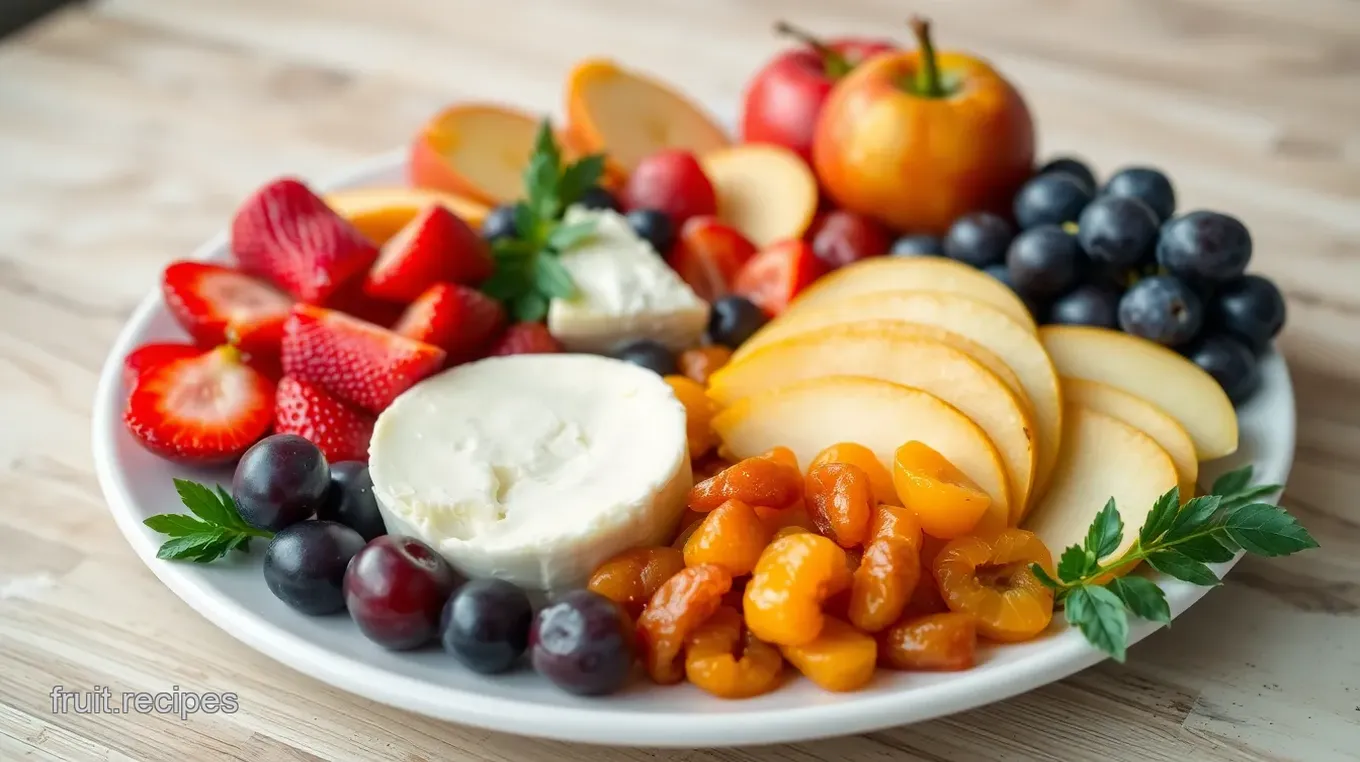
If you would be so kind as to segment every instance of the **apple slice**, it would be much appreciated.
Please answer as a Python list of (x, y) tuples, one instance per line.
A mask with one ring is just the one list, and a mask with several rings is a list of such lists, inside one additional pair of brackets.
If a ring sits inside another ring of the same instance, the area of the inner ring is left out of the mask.
[(984, 431), (998, 451), (1007, 472), (1014, 522), (1018, 520), (1032, 485), (1035, 455), (1030, 433), (1034, 426), (1025, 407), (997, 376), (958, 349), (930, 338), (902, 336), (854, 327), (850, 330), (795, 337), (765, 346), (738, 362), (727, 365), (710, 378), (708, 394), (724, 407), (778, 385), (834, 375), (863, 376), (921, 389), (956, 407)]
[[(512, 201), (523, 196), (523, 171), (533, 150), (540, 119), (528, 113), (497, 105), (481, 104), (459, 104), (444, 110), (427, 122), (412, 143), (409, 170), (412, 183), (419, 187), (441, 190), (465, 196), (486, 205), (495, 205)], [(572, 157), (571, 144), (559, 138), (565, 161)]]
[(1177, 473), (1170, 457), (1151, 437), (1123, 422), (1079, 405), (1068, 405), (1065, 418), (1064, 446), (1047, 493), (1038, 503), (1024, 526), (1040, 537), (1056, 559), (1068, 546), (1082, 544), (1092, 520), (1112, 496), (1124, 524), (1123, 540), (1109, 557), (1117, 557), (1134, 544), (1140, 527), (1158, 498), (1177, 484)]
[(584, 151), (605, 153), (611, 164), (624, 173), (630, 172), (645, 157), (667, 147), (689, 150), (697, 156), (728, 145), (729, 141), (721, 127), (693, 102), (658, 81), (621, 67), (611, 60), (590, 57), (579, 62), (569, 74), (566, 89), (566, 106), (571, 144)]
[(716, 190), (719, 218), (734, 227), (760, 249), (782, 240), (802, 237), (814, 218), (819, 199), (816, 179), (805, 161), (787, 148), (771, 144), (743, 144), (717, 150), (701, 157), (702, 168)]
[(466, 197), (431, 189), (400, 187), (374, 187), (338, 191), (323, 195), (324, 202), (338, 214), (348, 220), (367, 237), (380, 246), (405, 226), (429, 205), (436, 204), (444, 206), (474, 228), (480, 226), (489, 210), (486, 205)]
[(711, 424), (729, 452), (737, 458), (752, 457), (780, 445), (792, 449), (800, 463), (809, 463), (824, 447), (841, 442), (854, 442), (869, 448), (890, 469), (896, 449), (906, 441), (916, 440), (931, 446), (977, 483), (993, 500), (979, 525), (979, 531), (998, 530), (1008, 525), (1010, 498), (1005, 469), (997, 450), (982, 429), (954, 407), (925, 391), (876, 379), (853, 376), (832, 376), (810, 379), (770, 389), (737, 402), (716, 415)]
[(990, 350), (1013, 370), (1033, 408), (1035, 446), (1037, 450), (1036, 470), (1031, 494), (1042, 494), (1061, 444), (1062, 408), (1057, 374), (1038, 338), (1025, 327), (991, 305), (955, 294), (918, 291), (895, 291), (870, 294), (781, 316), (769, 323), (739, 347), (733, 355), (733, 361), (742, 359), (760, 347), (775, 341), (836, 325), (852, 324), (864, 321), (895, 320), (934, 326), (960, 335)]
[(1199, 466), (1191, 437), (1175, 419), (1146, 400), (1107, 384), (1075, 378), (1062, 378), (1061, 383), (1065, 402), (1082, 406), (1093, 411), (1108, 415), (1145, 433), (1168, 453), (1177, 471), (1182, 502), (1194, 496)]
[(1238, 446), (1238, 421), (1233, 405), (1216, 381), (1196, 365), (1170, 349), (1116, 330), (1078, 326), (1043, 326), (1039, 338), (1062, 376), (1107, 383), (1150, 402), (1174, 418), (1191, 437), (1199, 460), (1219, 458), (1235, 452)]
[(790, 312), (822, 306), (832, 302), (843, 301), (873, 293), (904, 290), (954, 293), (990, 304), (1033, 332), (1036, 326), (1030, 311), (1012, 290), (992, 276), (965, 264), (941, 257), (876, 257), (866, 259), (834, 271), (803, 292), (789, 308)]

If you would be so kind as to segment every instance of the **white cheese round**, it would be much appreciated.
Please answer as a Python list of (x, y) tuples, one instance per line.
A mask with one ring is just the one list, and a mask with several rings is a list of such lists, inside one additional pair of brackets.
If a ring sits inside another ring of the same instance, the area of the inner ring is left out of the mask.
[(651, 371), (611, 358), (581, 354), (532, 354), (490, 358), (456, 367), (414, 385), (378, 417), (370, 448), (370, 470), (378, 503), (389, 533), (418, 537), (439, 551), (454, 567), (470, 577), (498, 577), (530, 589), (550, 590), (582, 585), (601, 562), (628, 548), (666, 542), (680, 518), (692, 480), (686, 441), (685, 411), (666, 383)]

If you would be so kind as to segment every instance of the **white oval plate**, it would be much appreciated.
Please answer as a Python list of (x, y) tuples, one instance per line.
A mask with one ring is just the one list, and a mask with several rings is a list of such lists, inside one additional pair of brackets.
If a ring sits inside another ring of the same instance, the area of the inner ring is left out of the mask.
[[(797, 678), (767, 696), (737, 701), (718, 700), (690, 686), (656, 687), (639, 678), (620, 694), (591, 700), (568, 695), (526, 669), (500, 677), (474, 675), (437, 649), (405, 654), (388, 653), (363, 638), (346, 615), (312, 618), (291, 611), (269, 593), (260, 574), (260, 552), (207, 566), (157, 560), (155, 553), (163, 538), (141, 524), (148, 515), (182, 510), (170, 480), (175, 477), (230, 484), (230, 470), (196, 471), (169, 463), (142, 450), (126, 432), (120, 420), (125, 391), (121, 382), (121, 358), (142, 342), (183, 337), (154, 289), (140, 304), (112, 347), (100, 377), (93, 414), (93, 448), (99, 481), (121, 532), (152, 571), (178, 596), (227, 633), (292, 668), (352, 693), (436, 718), (517, 734), (613, 745), (695, 747), (788, 742), (863, 732), (926, 720), (1004, 699), (1065, 677), (1103, 659), (1078, 633), (1057, 622), (1044, 637), (1024, 644), (983, 648), (978, 666), (965, 672), (932, 674), (879, 673), (865, 690), (833, 695)], [(1240, 410), (1241, 447), (1235, 456), (1204, 465), (1203, 484), (1225, 471), (1252, 462), (1259, 482), (1284, 483), (1291, 464), (1295, 439), (1295, 409), (1291, 384), (1284, 360), (1273, 352), (1262, 361), (1263, 388)], [(405, 183), (402, 155), (390, 153), (318, 187), (324, 190)], [(1209, 590), (1161, 577), (1174, 616), (1182, 612)], [(225, 231), (204, 244), (193, 256), (203, 259), (229, 259)], [(1131, 628), (1130, 642), (1139, 641), (1156, 628), (1141, 621)], [(1216, 567), (1222, 575), (1231, 562)]]

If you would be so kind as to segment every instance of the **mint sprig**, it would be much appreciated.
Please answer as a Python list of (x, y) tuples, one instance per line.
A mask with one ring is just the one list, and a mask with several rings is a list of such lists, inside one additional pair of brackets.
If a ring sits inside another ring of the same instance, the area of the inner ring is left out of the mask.
[(1217, 478), (1209, 493), (1181, 504), (1177, 487), (1159, 497), (1139, 531), (1137, 543), (1119, 558), (1104, 564), (1100, 560), (1114, 551), (1123, 541), (1124, 526), (1112, 498), (1095, 517), (1082, 544), (1067, 547), (1059, 557), (1055, 579), (1036, 563), (1029, 567), (1042, 584), (1054, 590), (1056, 603), (1063, 606), (1066, 620), (1097, 647), (1121, 663), (1126, 657), (1129, 616), (1162, 623), (1170, 622), (1170, 610), (1163, 590), (1149, 578), (1129, 575), (1108, 579), (1110, 574), (1143, 561), (1161, 573), (1204, 587), (1221, 583), (1207, 564), (1229, 561), (1240, 551), (1267, 557), (1283, 556), (1319, 546), (1315, 539), (1285, 509), (1257, 500), (1282, 490), (1282, 485), (1251, 485), (1252, 467), (1247, 466)]
[(503, 303), (517, 321), (542, 321), (551, 298), (572, 298), (576, 293), (575, 283), (557, 257), (563, 251), (589, 238), (595, 228), (592, 223), (562, 223), (562, 214), (601, 178), (606, 160), (602, 154), (589, 155), (564, 166), (561, 151), (555, 140), (549, 121), (545, 119), (540, 125), (533, 152), (524, 171), (525, 197), (514, 205), (515, 236), (493, 241), (492, 250), (496, 266), (494, 274), (480, 287), (485, 293)]
[(219, 484), (215, 491), (201, 484), (184, 479), (174, 479), (174, 484), (182, 502), (192, 515), (177, 513), (158, 514), (145, 519), (143, 523), (152, 530), (171, 537), (158, 548), (157, 558), (207, 563), (217, 560), (232, 550), (248, 551), (251, 538), (271, 538), (274, 533), (247, 525), (240, 515), (232, 497)]

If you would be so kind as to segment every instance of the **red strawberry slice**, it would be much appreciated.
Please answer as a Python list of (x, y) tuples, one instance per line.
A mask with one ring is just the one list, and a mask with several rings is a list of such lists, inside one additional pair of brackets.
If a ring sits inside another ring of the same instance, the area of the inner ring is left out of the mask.
[(409, 303), (432, 285), (442, 282), (476, 284), (487, 278), (492, 272), (494, 266), (486, 242), (460, 218), (442, 205), (434, 204), (424, 209), (384, 245), (376, 262), (369, 272), (364, 283), (364, 291), (374, 297)]
[(297, 304), (285, 326), (282, 353), (284, 373), (321, 386), (340, 399), (375, 413), (382, 411), (399, 395), (420, 380), (441, 368), (446, 356), (446, 352), (438, 347), (403, 336), (336, 311), (305, 304)]
[(350, 223), (332, 210), (299, 180), (284, 178), (267, 184), (244, 202), (233, 219), (231, 230), (231, 246), (244, 271), (268, 278), (297, 298), (308, 303), (322, 303), (349, 279), (361, 276), (377, 258), (378, 248)]
[(562, 346), (549, 332), (545, 324), (534, 322), (522, 322), (511, 325), (489, 353), (494, 356), (540, 353), (556, 353), (562, 351)]
[(405, 311), (407, 305), (378, 298), (367, 294), (363, 289), (363, 280), (356, 279), (347, 283), (328, 299), (324, 306), (348, 314), (361, 320), (387, 328), (393, 326)]
[(124, 358), (123, 375), (124, 386), (131, 389), (143, 373), (153, 368), (174, 360), (197, 356), (205, 352), (202, 348), (186, 343), (148, 343), (133, 350)]
[(273, 420), (275, 384), (244, 362), (239, 351), (230, 346), (222, 346), (194, 356), (172, 360), (148, 369), (142, 373), (129, 397), (124, 413), (124, 421), (132, 435), (143, 447), (160, 456), (180, 462), (203, 465), (233, 461), (267, 433)]
[(376, 418), (369, 413), (346, 404), (332, 396), (320, 387), (291, 376), (285, 376), (279, 381), (274, 410), (274, 427), (276, 432), (297, 434), (314, 443), (331, 463), (353, 460), (367, 461), (370, 441)]
[(443, 348), (447, 354), (447, 364), (452, 365), (473, 360), (485, 356), (486, 351), (505, 326), (506, 318), (505, 310), (500, 303), (475, 289), (453, 284), (436, 284), (425, 291), (411, 304), (393, 329), (397, 334)]
[(693, 217), (683, 225), (675, 245), (667, 257), (672, 267), (700, 298), (712, 302), (730, 293), (733, 281), (740, 270), (756, 253), (756, 247), (735, 229), (718, 221), (714, 216)]
[(196, 261), (178, 261), (166, 266), (162, 276), (162, 294), (170, 312), (200, 346), (208, 348), (231, 342), (248, 354), (275, 358), (278, 354), (283, 325), (294, 302), (290, 297), (262, 280), (230, 267)]

